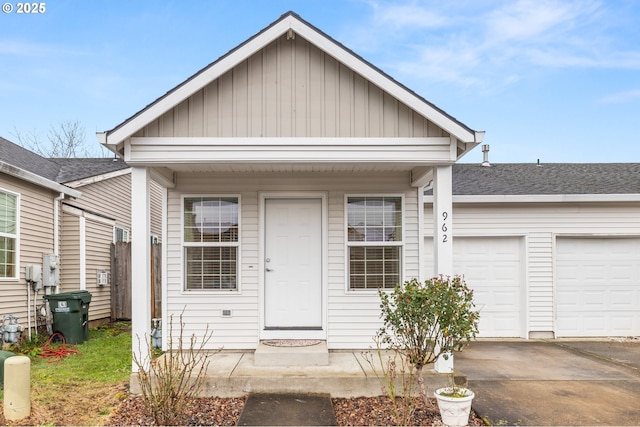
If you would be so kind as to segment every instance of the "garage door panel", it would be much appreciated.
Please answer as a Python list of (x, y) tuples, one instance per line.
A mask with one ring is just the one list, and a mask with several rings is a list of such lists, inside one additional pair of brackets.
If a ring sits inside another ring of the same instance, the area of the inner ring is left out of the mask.
[(483, 316), (482, 311), (480, 315), (479, 330), (482, 331), (492, 331), (497, 336), (501, 336), (505, 337), (512, 336), (514, 327), (514, 324), (518, 324), (520, 320), (518, 315), (511, 313), (494, 313), (490, 316)]
[(633, 292), (632, 290), (627, 290), (625, 291), (613, 292), (610, 294), (611, 302), (612, 307), (617, 310), (623, 309), (627, 309), (640, 308), (637, 304), (637, 292)]
[(558, 336), (621, 336), (640, 335), (640, 257), (640, 239), (608, 238), (558, 238), (556, 245), (556, 257), (557, 272), (556, 276), (557, 314), (556, 331)]
[(477, 238), (455, 238), (453, 246), (454, 258), (454, 271), (464, 275), (467, 282), (474, 292), (475, 307), (480, 310), (479, 337), (522, 337), (522, 278), (521, 247), (520, 238), (514, 237), (503, 238), (491, 237), (479, 237)]
[[(456, 274), (463, 274), (468, 285), (473, 289), (476, 309), (480, 310), (479, 337), (522, 337), (524, 328), (524, 309), (523, 305), (524, 296), (522, 252), (522, 237), (454, 237), (453, 242), (453, 267)], [(431, 238), (425, 238), (425, 268), (428, 274), (433, 274), (432, 260), (433, 256), (433, 242)]]

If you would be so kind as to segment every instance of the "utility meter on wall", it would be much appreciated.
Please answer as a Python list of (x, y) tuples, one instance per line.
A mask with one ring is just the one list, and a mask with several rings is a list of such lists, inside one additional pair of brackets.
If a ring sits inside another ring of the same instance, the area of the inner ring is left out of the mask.
[(42, 282), (44, 287), (54, 287), (58, 286), (59, 282), (59, 256), (52, 254), (47, 254), (43, 256)]

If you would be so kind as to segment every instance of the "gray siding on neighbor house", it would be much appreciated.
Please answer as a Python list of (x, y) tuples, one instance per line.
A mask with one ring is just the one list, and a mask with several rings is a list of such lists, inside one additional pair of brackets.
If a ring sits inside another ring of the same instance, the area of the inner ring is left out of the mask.
[[(80, 215), (84, 216), (85, 224), (84, 242), (85, 246), (85, 289), (92, 294), (89, 315), (91, 322), (111, 317), (110, 297), (111, 285), (97, 286), (97, 270), (111, 271), (110, 247), (114, 239), (113, 231), (114, 225), (127, 229), (132, 233), (131, 226), (131, 173), (125, 173), (105, 179), (100, 179), (85, 185), (77, 186), (78, 190), (82, 191), (82, 197), (64, 202), (68, 205), (78, 209), (74, 212), (63, 212), (63, 231), (61, 235), (61, 259), (62, 271), (61, 282), (63, 291), (77, 290), (81, 288), (81, 261), (80, 242), (82, 238), (80, 231)], [(161, 209), (162, 189), (156, 182), (151, 183), (151, 202), (152, 208), (151, 233), (161, 238), (162, 227)]]
[(60, 258), (60, 277), (61, 291), (67, 292), (80, 289), (80, 217), (66, 212), (62, 212), (61, 231)]
[(89, 319), (94, 320), (108, 318), (111, 316), (111, 306), (110, 285), (100, 286), (97, 285), (97, 270), (105, 270), (110, 273), (111, 259), (110, 249), (113, 233), (111, 225), (89, 219), (87, 219), (86, 224), (86, 290), (92, 294), (92, 300), (90, 306)]
[[(20, 318), (19, 322), (26, 328), (28, 321), (28, 288), (25, 278), (25, 264), (42, 265), (43, 255), (53, 253), (54, 249), (53, 234), (54, 198), (60, 194), (41, 187), (4, 174), (0, 174), (0, 189), (19, 194), (19, 218), (19, 280), (9, 279), (0, 279), (2, 290), (0, 294), (0, 316), (11, 314)], [(38, 293), (38, 305), (42, 304), (43, 291)], [(33, 315), (33, 305), (29, 308)], [(33, 304), (33, 292), (31, 298), (31, 304)]]
[[(75, 188), (82, 192), (82, 197), (69, 202), (67, 202), (71, 205), (115, 220), (117, 225), (130, 230), (131, 226), (131, 183), (130, 174), (128, 173), (77, 187)], [(113, 241), (113, 237), (109, 240)]]
[[(116, 225), (128, 229), (132, 234), (131, 225), (131, 173), (126, 173), (121, 175), (80, 186), (74, 187), (82, 192), (82, 197), (74, 200), (69, 204), (115, 220)], [(162, 186), (152, 181), (150, 186), (151, 198), (151, 233), (161, 238), (162, 228)]]

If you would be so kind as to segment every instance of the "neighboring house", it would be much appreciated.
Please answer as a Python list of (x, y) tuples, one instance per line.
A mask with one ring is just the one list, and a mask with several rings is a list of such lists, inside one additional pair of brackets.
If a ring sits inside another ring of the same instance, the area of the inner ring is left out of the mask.
[[(131, 231), (130, 208), (130, 169), (122, 160), (109, 158), (89, 159), (50, 159), (44, 158), (5, 139), (0, 137), (0, 216), (0, 259), (1, 263), (0, 280), (4, 288), (0, 302), (0, 315), (11, 314), (20, 318), (20, 325), (30, 328), (43, 324), (39, 314), (45, 292), (55, 293), (76, 290), (86, 290), (93, 294), (88, 316), (91, 322), (110, 318), (110, 284), (98, 285), (97, 271), (111, 272), (110, 245), (115, 241), (127, 239)], [(58, 255), (59, 263), (59, 286), (34, 293), (25, 280), (26, 266), (33, 265), (43, 267), (43, 255)], [(161, 235), (160, 222), (154, 217), (154, 226), (149, 229)], [(158, 186), (152, 186), (153, 200), (159, 201)]]
[(81, 196), (80, 191), (65, 186), (57, 181), (58, 167), (55, 163), (0, 137), (0, 283), (2, 290), (0, 301), (0, 316), (10, 315), (17, 316), (21, 325), (25, 328), (35, 326), (36, 307), (42, 306), (43, 291), (39, 292), (37, 300), (35, 294), (25, 280), (25, 265), (43, 265), (43, 254), (59, 254), (60, 200)]
[[(163, 208), (163, 319), (182, 313), (189, 332), (202, 335), (208, 326), (213, 332), (210, 348), (253, 349), (264, 339), (287, 338), (325, 339), (330, 349), (368, 348), (379, 323), (379, 288), (389, 289), (411, 277), (425, 278), (426, 235), (438, 236), (428, 253), (433, 253), (437, 272), (453, 275), (452, 239), (447, 230), (451, 223), (453, 163), (483, 140), (483, 132), (476, 132), (402, 85), (293, 13), (289, 13), (110, 131), (97, 134), (101, 143), (121, 156), (132, 168), (132, 227), (136, 230), (150, 229), (149, 185), (154, 181), (166, 188)], [(137, 233), (132, 236), (133, 336), (149, 333), (150, 317), (149, 302), (148, 239)], [(436, 224), (432, 233), (424, 230), (424, 187), (433, 180)]]
[[(115, 242), (129, 242), (132, 234), (131, 221), (131, 169), (119, 158), (66, 158), (64, 159), (50, 159), (60, 166), (59, 178), (66, 186), (82, 191), (82, 197), (62, 202), (61, 244), (61, 291), (80, 289), (87, 290), (93, 295), (88, 316), (91, 321), (110, 318), (112, 312), (111, 283), (100, 282), (97, 276), (111, 273), (111, 244)], [(153, 222), (147, 235), (158, 242), (161, 232), (160, 215), (152, 215)], [(160, 188), (157, 184), (150, 187), (152, 201), (159, 206), (161, 198)]]
[[(481, 310), (480, 335), (488, 337), (552, 338), (557, 337), (640, 336), (640, 164), (534, 164), (495, 164), (488, 167), (469, 164), (455, 164), (453, 171), (453, 233), (454, 271), (463, 274), (475, 292), (475, 299)], [(426, 235), (432, 230), (431, 196), (427, 196), (424, 213)], [(428, 275), (435, 273), (428, 253), (425, 259)], [(427, 250), (432, 246), (432, 237), (427, 235), (425, 243)]]

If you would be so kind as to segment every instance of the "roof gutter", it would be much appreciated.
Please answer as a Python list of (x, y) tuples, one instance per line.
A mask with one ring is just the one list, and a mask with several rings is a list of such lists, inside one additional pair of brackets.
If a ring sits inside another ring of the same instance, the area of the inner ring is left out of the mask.
[[(511, 203), (600, 203), (607, 202), (611, 203), (620, 202), (640, 202), (640, 194), (634, 193), (629, 194), (548, 194), (526, 195), (453, 195), (453, 204)], [(433, 195), (426, 195), (424, 198), (424, 203), (429, 204), (433, 203)]]
[(14, 166), (0, 160), (0, 172), (4, 173), (37, 185), (69, 196), (77, 198), (81, 196), (81, 192), (68, 187), (48, 179), (36, 174)]

